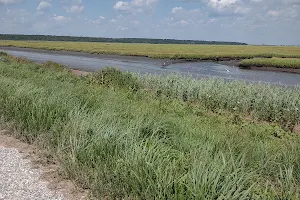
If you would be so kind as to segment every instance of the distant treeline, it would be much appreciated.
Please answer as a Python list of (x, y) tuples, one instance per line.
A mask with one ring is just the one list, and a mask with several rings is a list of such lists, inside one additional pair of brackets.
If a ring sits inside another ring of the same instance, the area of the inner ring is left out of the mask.
[(245, 43), (234, 42), (212, 41), (190, 40), (186, 40), (166, 39), (161, 39), (139, 38), (112, 38), (90, 37), (85, 37), (65, 36), (43, 35), (29, 35), (7, 34), (0, 34), (0, 40), (22, 40), (22, 41), (26, 40), (45, 41), (62, 41), (83, 42), (97, 42), (118, 43), (140, 43), (161, 44), (201, 44), (222, 45), (248, 45)]

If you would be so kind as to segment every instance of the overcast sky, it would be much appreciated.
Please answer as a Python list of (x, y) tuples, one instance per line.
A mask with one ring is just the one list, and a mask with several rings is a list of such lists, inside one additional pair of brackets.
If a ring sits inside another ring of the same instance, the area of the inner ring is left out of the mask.
[(300, 45), (300, 0), (126, 0), (122, 1), (112, 0), (6, 0), (0, 0), (0, 33), (44, 34), (59, 35), (89, 36), (104, 37), (135, 37), (158, 38), (191, 39), (201, 40), (234, 41), (256, 44)]

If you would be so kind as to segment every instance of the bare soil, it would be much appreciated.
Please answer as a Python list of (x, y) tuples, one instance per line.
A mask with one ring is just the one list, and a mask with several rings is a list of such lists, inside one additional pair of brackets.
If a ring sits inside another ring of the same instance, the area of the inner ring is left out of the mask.
[(297, 124), (294, 126), (293, 133), (300, 134), (300, 124)]
[(245, 68), (251, 70), (267, 71), (281, 72), (285, 72), (290, 73), (300, 74), (300, 69), (287, 68), (283, 68), (269, 67), (260, 67), (252, 66), (248, 68)]
[(89, 72), (78, 70), (72, 70), (72, 73), (76, 75), (77, 76), (86, 76), (92, 73), (90, 72)]

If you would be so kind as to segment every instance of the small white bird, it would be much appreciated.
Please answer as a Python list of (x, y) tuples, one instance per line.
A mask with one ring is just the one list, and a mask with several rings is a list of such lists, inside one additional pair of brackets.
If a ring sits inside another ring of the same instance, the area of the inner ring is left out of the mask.
[(227, 72), (231, 72), (227, 69), (226, 70)]

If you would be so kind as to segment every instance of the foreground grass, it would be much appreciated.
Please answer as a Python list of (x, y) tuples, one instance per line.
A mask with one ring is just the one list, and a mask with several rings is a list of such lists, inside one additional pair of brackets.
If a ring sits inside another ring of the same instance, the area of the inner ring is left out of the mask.
[(242, 60), (240, 64), (241, 67), (270, 67), (283, 68), (287, 68), (300, 69), (300, 59), (290, 58), (253, 58), (255, 59), (250, 59)]
[(155, 58), (185, 59), (219, 60), (252, 58), (257, 57), (262, 57), (266, 58), (275, 57), (300, 58), (300, 47), (265, 46), (237, 45), (238, 46), (230, 45), (195, 45), (159, 44), (131, 44), (109, 43), (99, 43), (77, 42), (58, 42), (36, 41), (0, 41), (0, 46), (9, 46), (41, 49), (54, 50), (60, 50), (84, 52), (96, 54), (110, 54), (136, 56), (145, 56)]
[(260, 121), (265, 121), (279, 123), (285, 130), (291, 130), (298, 124), (300, 124), (300, 87), (288, 88), (290, 87), (275, 87), (271, 85), (259, 84), (247, 84), (241, 81), (236, 81), (228, 82), (223, 80), (213, 79), (202, 79), (198, 80), (190, 77), (183, 77), (179, 75), (168, 75), (154, 76), (151, 75), (147, 76), (138, 76), (139, 84), (146, 88), (147, 88), (159, 95), (164, 95), (171, 98), (187, 101), (197, 102), (215, 112), (225, 110), (240, 116), (245, 116)]
[[(158, 90), (153, 95), (153, 88), (147, 93), (139, 83), (140, 78), (135, 78), (127, 74), (125, 79), (121, 73), (115, 72), (113, 76), (107, 76), (110, 72), (100, 73), (90, 78), (78, 78), (53, 63), (38, 65), (22, 60), (2, 56), (0, 63), (0, 114), (10, 121), (15, 121), (28, 141), (40, 141), (44, 148), (49, 148), (51, 153), (56, 155), (69, 176), (83, 187), (91, 189), (95, 197), (142, 199), (298, 199), (300, 179), (300, 141), (298, 136), (266, 123), (261, 124), (241, 119), (237, 115), (222, 112), (214, 113), (206, 107), (184, 98), (185, 102), (163, 92), (175, 90)], [(145, 83), (153, 83), (154, 77), (149, 78)], [(278, 92), (277, 96), (285, 96), (288, 94)], [(207, 88), (213, 82), (207, 82)]]

